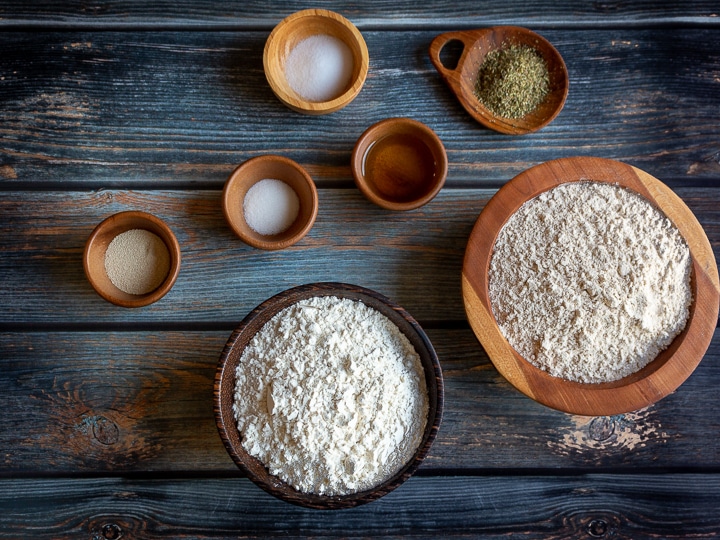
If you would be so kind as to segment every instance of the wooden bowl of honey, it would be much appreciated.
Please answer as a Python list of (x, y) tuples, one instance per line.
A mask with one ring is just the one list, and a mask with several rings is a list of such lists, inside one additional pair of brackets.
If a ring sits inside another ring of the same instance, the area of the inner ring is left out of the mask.
[(446, 180), (448, 167), (447, 154), (440, 138), (425, 124), (409, 118), (389, 118), (372, 125), (359, 137), (352, 152), (351, 167), (355, 183), (368, 200), (388, 210), (403, 211), (415, 209), (427, 204), (438, 194)]

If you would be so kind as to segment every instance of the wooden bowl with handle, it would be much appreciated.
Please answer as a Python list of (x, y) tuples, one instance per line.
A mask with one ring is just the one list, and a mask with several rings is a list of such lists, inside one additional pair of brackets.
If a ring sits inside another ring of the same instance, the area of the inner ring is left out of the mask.
[[(710, 244), (700, 224), (682, 200), (660, 181), (637, 168), (612, 160), (588, 157), (557, 159), (534, 167), (518, 175), (499, 190), (482, 211), (471, 233), (464, 258), (462, 274), (462, 291), (467, 316), (473, 330), (499, 372), (516, 388), (533, 399), (549, 407), (569, 413), (592, 416), (620, 414), (646, 407), (665, 397), (679, 387), (692, 373), (706, 352), (717, 324), (720, 293), (717, 264)], [(640, 194), (662, 211), (677, 228), (689, 246), (692, 263), (691, 287), (693, 298), (686, 327), (665, 350), (641, 370), (617, 381), (591, 384), (575, 382), (552, 376), (521, 357), (505, 339), (494, 317), (489, 297), (488, 272), (495, 242), (499, 232), (507, 221), (526, 201), (562, 183), (589, 180), (617, 184)]]
[[(569, 90), (569, 77), (563, 58), (551, 43), (538, 34), (522, 27), (512, 26), (497, 26), (488, 28), (451, 32), (438, 35), (431, 43), (429, 50), (430, 59), (433, 64), (467, 112), (478, 122), (486, 127), (504, 134), (519, 135), (530, 133), (545, 127), (559, 114), (564, 105)], [(486, 107), (475, 94), (475, 88), (480, 67), (489, 52), (503, 48), (509, 45), (528, 45), (539, 53), (548, 67), (550, 87), (549, 92), (542, 103), (525, 116), (516, 119), (499, 116)], [(462, 44), (462, 50), (457, 65), (452, 67), (444, 65), (441, 54), (444, 47), (453, 42)]]
[[(268, 37), (264, 50), (263, 61), (266, 78), (273, 92), (280, 101), (294, 111), (310, 115), (319, 115), (328, 114), (342, 109), (354, 100), (364, 84), (369, 68), (369, 55), (367, 46), (361, 33), (348, 19), (337, 13), (323, 9), (306, 9), (289, 15), (276, 26)], [(295, 47), (307, 38), (322, 35), (339, 39), (347, 45), (352, 55), (353, 66), (347, 85), (336, 97), (322, 101), (312, 101), (298, 94), (289, 83), (286, 76), (286, 60)]]
[[(275, 497), (300, 506), (321, 509), (340, 509), (353, 507), (373, 501), (396, 489), (416, 471), (426, 456), (437, 434), (442, 417), (444, 394), (442, 371), (433, 346), (420, 326), (408, 312), (379, 293), (362, 287), (341, 283), (313, 283), (292, 288), (273, 296), (252, 310), (231, 335), (221, 355), (216, 373), (214, 391), (214, 412), (220, 436), (229, 454), (238, 467), (242, 469), (254, 483)], [(389, 479), (372, 489), (346, 495), (328, 496), (302, 492), (270, 473), (263, 463), (245, 450), (233, 411), (236, 373), (243, 351), (253, 337), (272, 317), (283, 309), (304, 300), (320, 296), (332, 296), (359, 301), (386, 316), (408, 339), (420, 357), (424, 372), (429, 401), (428, 417), (422, 439), (412, 458)]]

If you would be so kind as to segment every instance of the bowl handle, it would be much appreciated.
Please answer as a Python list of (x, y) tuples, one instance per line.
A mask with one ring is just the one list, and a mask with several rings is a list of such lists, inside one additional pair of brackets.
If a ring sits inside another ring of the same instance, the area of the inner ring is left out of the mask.
[[(476, 40), (476, 38), (467, 32), (461, 31), (442, 33), (435, 37), (432, 41), (429, 48), (430, 59), (435, 68), (445, 79), (449, 83), (460, 83), (461, 74), (461, 70), (468, 52)], [(440, 57), (440, 53), (445, 46), (452, 41), (459, 41), (463, 46), (460, 56), (455, 67), (450, 69), (444, 65)]]

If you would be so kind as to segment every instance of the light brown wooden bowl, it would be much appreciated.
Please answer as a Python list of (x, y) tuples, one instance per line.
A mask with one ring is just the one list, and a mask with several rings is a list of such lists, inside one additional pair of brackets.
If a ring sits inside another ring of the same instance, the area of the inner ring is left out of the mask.
[[(143, 307), (158, 301), (168, 293), (174, 284), (179, 273), (181, 261), (181, 252), (179, 244), (171, 229), (159, 218), (149, 213), (138, 211), (126, 211), (112, 215), (97, 225), (85, 243), (83, 261), (85, 274), (88, 280), (97, 293), (107, 301), (119, 306), (129, 308)], [(167, 276), (161, 285), (151, 292), (143, 295), (137, 295), (126, 293), (114, 285), (108, 276), (105, 269), (105, 256), (108, 246), (116, 236), (132, 229), (143, 229), (154, 233), (164, 241), (170, 256), (170, 268)]]
[[(270, 154), (252, 158), (237, 167), (225, 183), (222, 198), (223, 211), (227, 222), (232, 229), (244, 242), (253, 247), (266, 250), (278, 250), (287, 248), (301, 240), (311, 230), (316, 218), (319, 204), (316, 187), (312, 179), (302, 166), (286, 157)], [(246, 193), (255, 183), (267, 178), (280, 180), (291, 186), (298, 196), (300, 203), (298, 216), (293, 224), (284, 232), (273, 235), (263, 235), (253, 230), (246, 222), (243, 211), (243, 204)]]
[[(563, 108), (569, 90), (569, 77), (563, 58), (555, 48), (543, 37), (525, 28), (513, 26), (497, 26), (488, 28), (445, 33), (437, 36), (431, 43), (429, 51), (431, 61), (465, 109), (476, 121), (489, 128), (505, 134), (519, 135), (537, 131), (551, 122)], [(498, 116), (485, 107), (475, 95), (475, 86), (479, 69), (487, 54), (508, 44), (527, 45), (536, 49), (542, 56), (548, 66), (550, 78), (550, 92), (544, 101), (533, 111), (520, 119), (511, 119)], [(451, 42), (459, 42), (464, 46), (457, 65), (453, 70), (445, 66), (441, 58), (441, 50)]]
[[(254, 483), (273, 496), (297, 505), (319, 509), (340, 509), (353, 507), (376, 500), (397, 488), (415, 472), (426, 456), (438, 432), (442, 417), (444, 398), (444, 386), (441, 368), (435, 351), (425, 332), (409, 313), (379, 293), (362, 287), (340, 283), (313, 283), (286, 290), (263, 302), (247, 315), (230, 337), (221, 355), (217, 368), (214, 387), (214, 412), (220, 436), (230, 456), (239, 468), (243, 470)], [(302, 300), (320, 296), (333, 296), (360, 301), (385, 315), (405, 334), (420, 356), (424, 369), (429, 398), (428, 418), (422, 441), (412, 459), (390, 479), (373, 489), (343, 496), (324, 496), (300, 492), (275, 476), (271, 475), (263, 464), (244, 449), (232, 408), (234, 399), (235, 373), (244, 349), (256, 333), (279, 311)]]
[[(372, 125), (359, 137), (352, 152), (351, 167), (355, 183), (368, 200), (388, 210), (404, 211), (419, 208), (433, 199), (441, 189), (447, 177), (448, 163), (446, 151), (439, 137), (425, 124), (409, 118), (389, 118)], [(380, 147), (384, 141), (394, 141), (378, 158), (379, 166), (386, 172), (377, 176), (383, 180), (377, 182), (366, 164), (366, 159), (372, 149)], [(418, 182), (418, 173), (422, 173), (431, 172), (431, 178)]]
[[(263, 57), (264, 69), (267, 80), (273, 92), (281, 102), (294, 111), (311, 115), (321, 115), (338, 111), (352, 102), (359, 93), (365, 81), (369, 67), (369, 55), (367, 46), (361, 33), (348, 19), (337, 13), (323, 9), (306, 9), (292, 14), (281, 21), (273, 30), (266, 41)], [(308, 101), (297, 94), (288, 84), (285, 74), (285, 62), (289, 54), (298, 43), (314, 35), (329, 35), (344, 41), (352, 52), (354, 65), (350, 83), (342, 94), (331, 100), (320, 102)]]
[[(498, 371), (516, 388), (533, 399), (552, 408), (569, 413), (592, 416), (621, 414), (651, 405), (674, 391), (690, 376), (706, 352), (717, 324), (720, 295), (717, 266), (711, 246), (700, 224), (682, 200), (660, 181), (639, 169), (620, 162), (599, 158), (581, 157), (560, 159), (535, 166), (515, 177), (498, 191), (481, 213), (469, 238), (462, 269), (462, 290), (467, 317), (473, 330)], [(585, 384), (554, 377), (522, 358), (509, 344), (502, 334), (493, 315), (488, 293), (488, 270), (497, 235), (510, 216), (526, 201), (551, 188), (564, 183), (585, 180), (600, 181), (621, 185), (642, 195), (662, 211), (673, 222), (689, 245), (692, 259), (691, 285), (693, 296), (689, 319), (685, 329), (671, 344), (643, 369), (618, 381), (596, 384)]]

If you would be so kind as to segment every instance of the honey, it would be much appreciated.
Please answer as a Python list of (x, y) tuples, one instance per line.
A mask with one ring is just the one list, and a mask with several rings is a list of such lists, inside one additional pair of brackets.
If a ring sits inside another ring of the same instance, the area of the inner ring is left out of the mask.
[(380, 196), (387, 200), (398, 203), (410, 202), (424, 196), (432, 190), (435, 184), (436, 164), (431, 150), (422, 140), (411, 134), (405, 133), (398, 133), (389, 135), (373, 143), (366, 152), (362, 164), (362, 173), (368, 184)]

